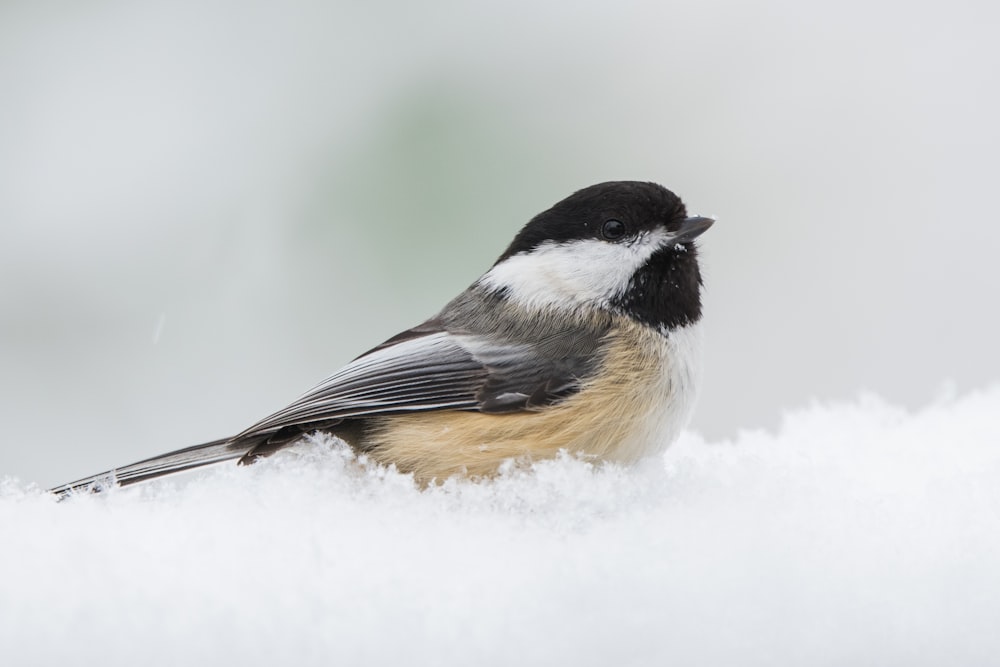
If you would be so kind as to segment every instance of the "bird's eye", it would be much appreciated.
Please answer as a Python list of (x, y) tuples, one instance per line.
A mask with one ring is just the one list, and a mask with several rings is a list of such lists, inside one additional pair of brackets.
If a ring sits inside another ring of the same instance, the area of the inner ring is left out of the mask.
[(605, 239), (613, 241), (620, 239), (626, 234), (627, 228), (623, 222), (615, 219), (605, 221), (602, 227), (602, 235)]

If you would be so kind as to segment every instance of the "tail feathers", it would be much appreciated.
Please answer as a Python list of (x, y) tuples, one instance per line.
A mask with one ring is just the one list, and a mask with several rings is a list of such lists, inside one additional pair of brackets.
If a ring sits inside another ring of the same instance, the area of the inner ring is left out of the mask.
[(178, 450), (85, 478), (48, 490), (61, 498), (77, 492), (89, 492), (100, 491), (111, 486), (124, 486), (172, 474), (242, 457), (254, 444), (223, 439)]

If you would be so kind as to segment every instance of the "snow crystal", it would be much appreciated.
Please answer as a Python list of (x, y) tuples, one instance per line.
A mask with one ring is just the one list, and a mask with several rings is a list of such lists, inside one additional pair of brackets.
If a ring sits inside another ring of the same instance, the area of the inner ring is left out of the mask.
[(201, 474), (56, 502), (38, 489), (8, 479), (0, 483), (0, 660), (5, 664), (244, 664), (648, 665), (981, 664), (996, 661), (1000, 648), (1000, 418), (1000, 386), (910, 414), (871, 397), (847, 405), (817, 406), (789, 415), (778, 433), (746, 432), (732, 442), (706, 443), (689, 433), (662, 457), (634, 467), (598, 466), (569, 457), (509, 471), (491, 482), (451, 481), (422, 492), (408, 477), (359, 461), (327, 439), (284, 452), (250, 468), (221, 466)]

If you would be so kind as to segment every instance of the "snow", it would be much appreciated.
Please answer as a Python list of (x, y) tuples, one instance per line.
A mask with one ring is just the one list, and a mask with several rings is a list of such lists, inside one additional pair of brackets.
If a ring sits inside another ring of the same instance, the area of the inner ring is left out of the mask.
[(790, 414), (777, 433), (746, 432), (731, 442), (707, 443), (688, 433), (662, 457), (631, 468), (599, 466), (571, 458), (510, 470), (492, 482), (453, 481), (421, 492), (407, 477), (357, 461), (331, 441), (319, 440), (246, 469), (224, 465), (200, 474), (56, 503), (38, 489), (9, 478), (0, 483), (0, 663), (11, 665), (92, 664), (115, 665), (233, 664), (648, 665), (988, 664), (1000, 653), (1000, 385), (909, 413), (870, 396), (849, 404), (819, 405)]

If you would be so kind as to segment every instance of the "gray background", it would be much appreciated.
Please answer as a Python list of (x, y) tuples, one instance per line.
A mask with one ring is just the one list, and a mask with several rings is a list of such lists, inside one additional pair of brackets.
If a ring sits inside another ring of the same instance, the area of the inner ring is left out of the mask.
[(851, 399), (866, 389), (912, 407), (931, 401), (946, 385), (965, 391), (997, 380), (999, 230), (995, 218), (1000, 137), (1000, 4), (988, 2), (787, 2), (608, 3), (273, 2), (85, 2), (0, 4), (0, 417), (4, 426), (0, 473), (50, 485), (149, 455), (233, 433), (284, 404), (366, 348), (430, 315), (487, 268), (526, 219), (579, 187), (609, 179), (657, 180), (681, 194), (692, 211), (720, 218), (702, 243), (707, 290), (706, 377), (694, 428), (715, 441), (745, 428), (776, 427), (783, 412), (819, 400)]

